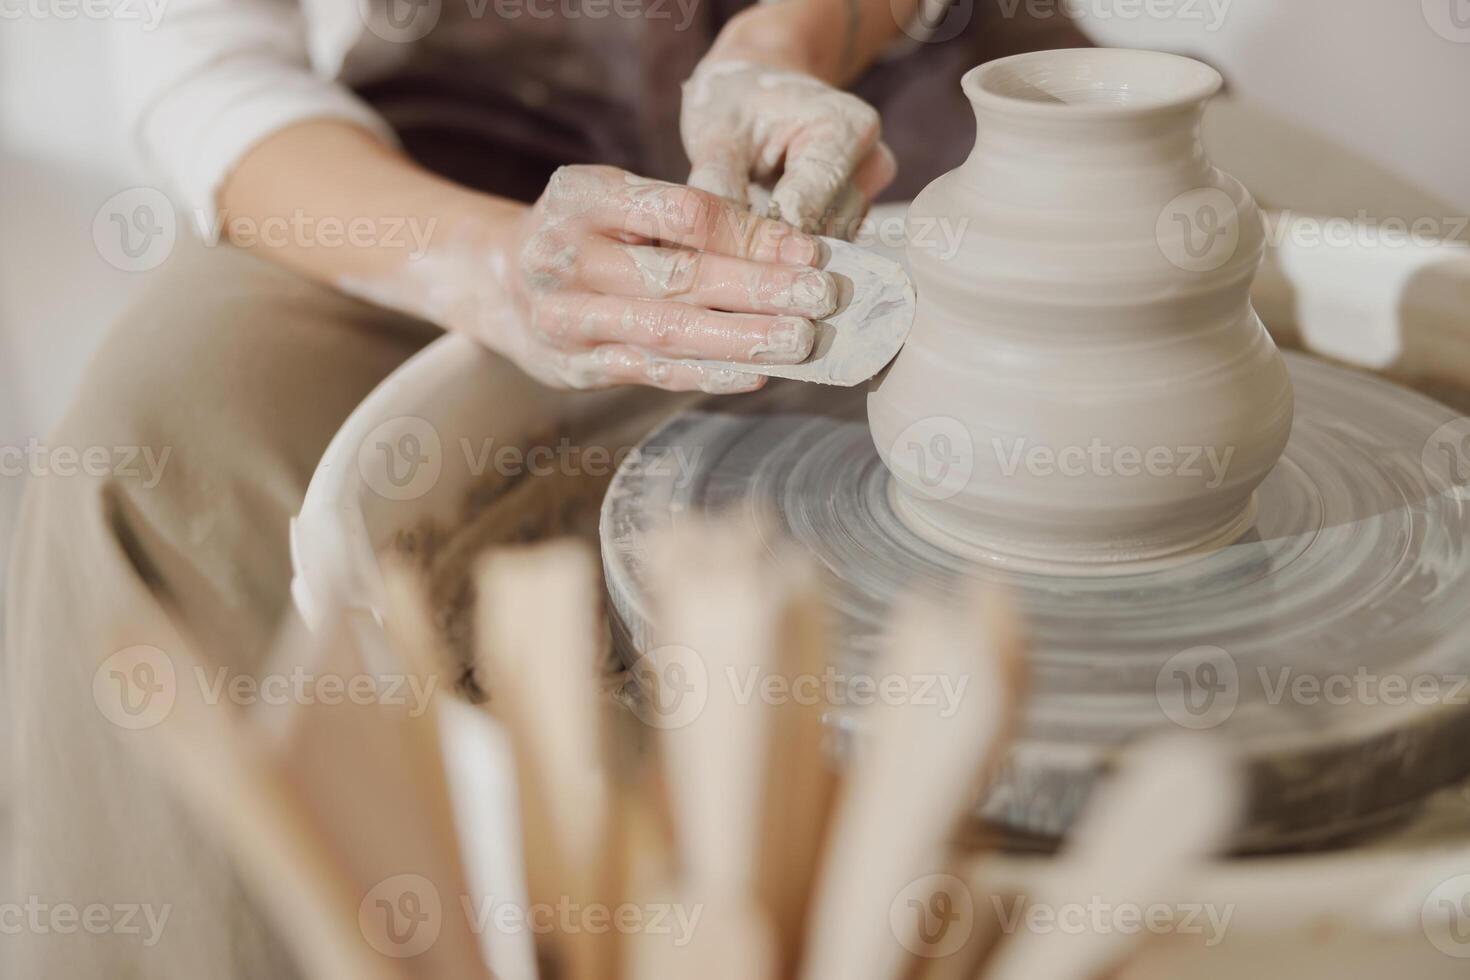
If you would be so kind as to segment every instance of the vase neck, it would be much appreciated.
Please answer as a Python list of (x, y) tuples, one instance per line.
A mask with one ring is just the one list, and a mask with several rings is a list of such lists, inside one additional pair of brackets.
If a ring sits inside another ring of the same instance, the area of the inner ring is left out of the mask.
[(1085, 206), (1095, 209), (1111, 200), (1122, 206), (1141, 200), (1166, 200), (1183, 191), (1208, 184), (1213, 170), (1200, 140), (1200, 123), (1204, 107), (1203, 103), (1142, 115), (1135, 113), (1114, 118), (1094, 113), (1074, 118), (1064, 111), (1042, 117), (1019, 116), (976, 104), (977, 142), (961, 169), (964, 185), (992, 200), (1009, 201), (1023, 207)]

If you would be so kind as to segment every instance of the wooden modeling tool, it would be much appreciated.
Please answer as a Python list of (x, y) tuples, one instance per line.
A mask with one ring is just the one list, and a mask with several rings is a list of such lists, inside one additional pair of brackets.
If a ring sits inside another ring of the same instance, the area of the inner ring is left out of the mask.
[[(1129, 937), (1024, 933), (998, 945), (964, 939), (942, 950), (911, 909), (929, 910), (959, 882), (955, 827), (1002, 757), (1021, 701), (1023, 641), (1007, 595), (985, 590), (957, 604), (910, 596), (893, 622), (883, 658), (868, 671), (882, 697), (861, 713), (842, 779), (834, 775), (823, 715), (841, 693), (807, 683), (830, 677), (820, 578), (806, 557), (778, 548), (774, 559), (734, 522), (692, 519), (657, 545), (651, 559), (666, 647), (637, 677), (663, 699), (661, 712), (640, 716), (655, 747), (632, 772), (609, 764), (610, 700), (600, 693), (598, 585), (590, 549), (567, 542), (496, 550), (478, 573), (477, 651), (490, 692), (489, 709), (428, 699), (421, 713), (378, 700), (350, 706), (299, 703), (260, 713), (204, 702), (196, 688), (144, 742), (238, 854), (245, 874), (312, 980), (475, 980), (495, 960), (520, 980), (994, 980), (1080, 980), (1119, 960)], [(1144, 902), (1169, 896), (1185, 869), (1224, 838), (1236, 811), (1233, 771), (1206, 744), (1172, 741), (1142, 747), (1130, 756), (1033, 902)], [(391, 661), (431, 679), (442, 653), (416, 583), (404, 571), (390, 569), (386, 639), (413, 649), (397, 655), (338, 615), (320, 637), (290, 632), (276, 660), (327, 673)], [(461, 903), (469, 894), (456, 834), (501, 834), (516, 843), (526, 885), (511, 901), (573, 911), (537, 931), (535, 956), (480, 949)], [(435, 716), (457, 711), (506, 733), (517, 790), (519, 828), (504, 826), (509, 806), (453, 821)], [(433, 924), (420, 941), (407, 926)], [(636, 925), (615, 926), (630, 909)]]

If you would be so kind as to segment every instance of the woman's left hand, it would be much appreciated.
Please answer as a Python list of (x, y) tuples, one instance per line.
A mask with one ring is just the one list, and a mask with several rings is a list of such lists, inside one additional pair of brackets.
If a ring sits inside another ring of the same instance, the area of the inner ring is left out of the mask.
[(680, 132), (692, 166), (688, 184), (748, 206), (751, 182), (774, 183), (768, 214), (807, 232), (850, 237), (856, 222), (895, 174), (894, 156), (881, 139), (878, 111), (859, 98), (797, 70), (722, 56), (718, 45), (684, 84)]

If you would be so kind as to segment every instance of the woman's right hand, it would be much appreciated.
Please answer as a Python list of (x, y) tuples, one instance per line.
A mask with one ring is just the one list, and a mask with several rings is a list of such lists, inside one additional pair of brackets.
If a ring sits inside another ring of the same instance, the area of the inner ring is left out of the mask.
[(556, 172), (534, 207), (471, 191), (429, 173), (354, 125), (312, 120), (282, 130), (251, 150), (221, 192), (221, 218), (266, 222), (332, 222), (353, 232), (332, 248), (294, 239), (254, 243), (271, 259), (355, 295), (467, 334), (549, 385), (582, 389), (632, 383), (671, 389), (728, 392), (754, 390), (765, 381), (760, 375), (691, 363), (700, 359), (755, 364), (798, 363), (811, 354), (813, 323), (835, 309), (836, 283), (814, 267), (822, 251), (817, 239), (778, 221), (761, 218), (705, 191), (646, 179), (606, 166), (570, 166)]
[[(810, 355), (815, 333), (812, 321), (829, 315), (836, 305), (836, 284), (830, 275), (812, 267), (822, 255), (819, 240), (784, 223), (756, 216), (708, 192), (647, 179), (607, 166), (568, 166), (556, 171), (536, 205), (523, 213), (499, 249), (477, 257), (474, 242), (445, 241), (438, 257), (430, 256), (424, 271), (459, 278), (467, 287), (443, 313), (444, 321), (505, 355), (542, 382), (558, 387), (591, 388), (633, 383), (673, 390), (700, 390), (723, 393), (754, 390), (765, 382), (764, 376), (690, 363), (699, 359), (773, 365), (799, 363)], [(453, 282), (440, 283), (453, 296)]]

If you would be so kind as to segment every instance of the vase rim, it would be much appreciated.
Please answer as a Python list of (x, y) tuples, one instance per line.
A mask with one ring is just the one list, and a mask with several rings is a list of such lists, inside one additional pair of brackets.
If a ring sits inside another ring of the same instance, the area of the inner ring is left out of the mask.
[(1029, 52), (993, 60), (970, 69), (961, 80), (962, 90), (977, 108), (1033, 117), (1114, 118), (1143, 116), (1201, 105), (1221, 89), (1224, 79), (1214, 68), (1190, 57), (1149, 50), (1117, 48), (1070, 48)]

